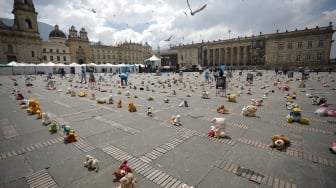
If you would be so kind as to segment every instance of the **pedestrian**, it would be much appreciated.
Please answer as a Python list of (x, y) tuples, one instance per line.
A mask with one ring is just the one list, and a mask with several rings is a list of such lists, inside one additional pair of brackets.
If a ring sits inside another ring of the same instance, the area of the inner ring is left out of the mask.
[(209, 69), (206, 69), (204, 73), (205, 81), (206, 84), (209, 84), (210, 74), (210, 73)]
[(122, 86), (127, 85), (128, 79), (128, 75), (125, 73), (121, 73), (119, 76), (121, 80), (121, 84)]
[(278, 70), (279, 72), (278, 68), (278, 66), (275, 70), (276, 77), (278, 74)]
[(331, 74), (332, 70), (331, 66), (329, 69), (329, 74)]
[(82, 66), (81, 69), (81, 82), (79, 83), (83, 83), (84, 80), (85, 84), (84, 82), (85, 85), (87, 83), (86, 79), (86, 75), (84, 66)]
[(96, 83), (94, 73), (92, 72), (90, 72), (89, 77), (89, 86), (92, 90), (95, 86), (96, 88)]

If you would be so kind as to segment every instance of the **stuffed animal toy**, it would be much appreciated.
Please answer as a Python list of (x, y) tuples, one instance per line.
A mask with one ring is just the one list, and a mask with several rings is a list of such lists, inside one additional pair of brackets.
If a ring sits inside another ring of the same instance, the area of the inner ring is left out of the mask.
[(86, 97), (87, 95), (87, 93), (86, 92), (82, 92), (77, 95), (80, 97)]
[(319, 107), (321, 108), (316, 109), (314, 113), (315, 114), (316, 114), (322, 117), (325, 116), (329, 115), (328, 114), (328, 112), (327, 108), (323, 107)]
[(152, 107), (148, 107), (146, 113), (147, 116), (152, 117), (154, 116), (153, 112), (153, 108)]
[(206, 99), (210, 99), (209, 92), (208, 92), (204, 90), (203, 89), (201, 96), (201, 98)]
[(336, 154), (336, 142), (335, 140), (332, 144), (332, 145), (329, 149), (332, 153)]
[(71, 92), (71, 97), (75, 97), (76, 95), (76, 93), (73, 89)]
[(22, 93), (18, 93), (16, 96), (16, 100), (23, 100), (24, 98), (24, 97)]
[(120, 108), (122, 108), (122, 100), (120, 98), (117, 103), (117, 107)]
[(136, 106), (132, 101), (131, 104), (130, 102), (128, 106), (129, 112), (136, 112), (137, 110)]
[(249, 106), (244, 107), (246, 106), (243, 107), (242, 112), (241, 114), (245, 116), (251, 117), (255, 117), (256, 116), (256, 112), (258, 108), (257, 106), (251, 105), (247, 105)]
[(136, 179), (135, 179), (133, 174), (131, 173), (126, 173), (125, 176), (120, 179), (120, 185), (116, 188), (135, 188)]
[(70, 87), (68, 87), (66, 93), (67, 94), (71, 94), (72, 88)]
[(70, 130), (68, 135), (66, 135), (65, 140), (65, 142), (69, 143), (74, 142), (78, 141), (77, 140), (77, 136), (75, 135), (75, 131), (74, 130)]
[(130, 96), (131, 96), (129, 91), (127, 91), (125, 95), (126, 97), (130, 98)]
[(120, 89), (118, 89), (117, 92), (117, 94), (120, 94), (118, 95), (122, 94)]
[(86, 155), (86, 159), (84, 163), (84, 166), (89, 169), (94, 169), (96, 173), (97, 171), (98, 173), (99, 167), (99, 160), (95, 159), (94, 157), (90, 155)]
[(228, 97), (227, 98), (228, 102), (237, 102), (237, 95), (235, 94), (230, 94), (226, 96)]
[(113, 104), (113, 96), (111, 95), (110, 94), (106, 102), (108, 104)]
[(218, 109), (217, 107), (217, 112), (221, 114), (229, 114), (229, 110), (227, 108), (226, 109), (224, 105), (221, 105)]
[(312, 99), (312, 104), (315, 105), (321, 105), (327, 103), (327, 99), (323, 97), (315, 96), (313, 96)]
[(251, 101), (251, 105), (257, 106), (261, 106), (263, 101), (262, 99), (252, 99)]
[(102, 104), (106, 103), (106, 98), (99, 98), (98, 100), (97, 98), (97, 102), (98, 104)]
[(251, 88), (249, 88), (246, 94), (251, 95), (252, 95)]
[(180, 187), (179, 185), (179, 188), (195, 188), (192, 186), (190, 186), (184, 183), (184, 185), (183, 183)]
[(37, 110), (36, 113), (37, 114), (37, 118), (35, 119), (42, 119), (42, 112), (39, 110)]
[(309, 119), (301, 117), (301, 109), (299, 108), (293, 108), (292, 111), (290, 111), (289, 115), (286, 116), (287, 120), (288, 123), (297, 122), (301, 123), (302, 124), (309, 124)]
[(226, 136), (226, 123), (227, 119), (225, 118), (214, 118), (209, 122), (213, 123), (213, 124), (216, 128), (214, 132), (215, 132), (214, 137), (217, 138), (222, 138)]
[(49, 114), (47, 113), (42, 113), (42, 118), (43, 116), (42, 123), (44, 125), (49, 125), (51, 122), (51, 118)]
[(125, 173), (132, 173), (132, 169), (129, 165), (128, 167), (127, 162), (129, 161), (125, 160), (124, 160), (117, 170), (113, 173), (115, 177), (114, 181), (116, 182), (121, 181), (119, 180), (127, 174)]
[(70, 131), (72, 130), (70, 126), (68, 125), (62, 125), (61, 127), (63, 130), (63, 134), (68, 135), (69, 135)]
[(290, 140), (282, 134), (276, 134), (271, 137), (271, 141), (269, 145), (269, 147), (279, 149), (277, 150), (282, 150), (289, 146), (290, 144)]
[(175, 115), (177, 116), (173, 115), (171, 118), (171, 122), (173, 125), (180, 126), (181, 124), (181, 116), (179, 115)]
[(164, 103), (169, 103), (169, 99), (167, 98), (165, 98), (164, 101)]
[(91, 93), (91, 100), (95, 100), (95, 93)]
[(327, 115), (330, 116), (335, 117), (336, 115), (336, 110), (334, 109), (331, 109), (327, 110)]
[(217, 128), (216, 127), (215, 125), (212, 125), (208, 133), (209, 138), (210, 137), (214, 137), (215, 136), (215, 132)]
[(172, 95), (176, 95), (176, 91), (174, 90), (172, 90)]
[(188, 102), (187, 101), (183, 101), (183, 102), (179, 104), (179, 107), (188, 107)]
[(39, 109), (40, 112), (40, 107), (39, 102), (35, 99), (31, 99), (29, 100), (28, 109), (26, 110), (28, 114), (36, 114)]
[(52, 133), (57, 133), (60, 128), (59, 127), (55, 122), (53, 122), (50, 124), (49, 131)]
[(148, 96), (147, 99), (149, 101), (153, 101), (154, 99), (154, 97), (152, 96)]
[(291, 102), (287, 102), (286, 105), (286, 109), (291, 110), (294, 108), (298, 108), (299, 107), (297, 103)]

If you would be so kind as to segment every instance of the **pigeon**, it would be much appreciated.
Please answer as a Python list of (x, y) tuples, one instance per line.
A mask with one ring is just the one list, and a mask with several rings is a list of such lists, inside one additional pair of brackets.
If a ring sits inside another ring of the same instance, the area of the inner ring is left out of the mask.
[(173, 35), (172, 34), (169, 38), (164, 40), (165, 41), (170, 41), (170, 39), (171, 39)]
[(193, 16), (197, 13), (201, 11), (205, 8), (206, 8), (207, 4), (205, 4), (201, 7), (198, 9), (193, 11), (190, 6), (189, 1), (187, 0), (187, 3), (190, 10), (190, 14)]

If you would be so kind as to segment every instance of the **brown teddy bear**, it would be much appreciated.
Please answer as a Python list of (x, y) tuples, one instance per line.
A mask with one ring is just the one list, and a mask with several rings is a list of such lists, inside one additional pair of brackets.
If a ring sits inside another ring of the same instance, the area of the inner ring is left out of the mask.
[(120, 179), (120, 185), (116, 188), (135, 188), (136, 179), (135, 178), (131, 172), (127, 173), (126, 172), (125, 176)]
[(136, 106), (132, 101), (131, 104), (130, 102), (128, 106), (129, 112), (136, 112), (137, 110)]
[(217, 112), (221, 114), (229, 114), (229, 110), (227, 108), (226, 109), (224, 105), (221, 105), (218, 109), (217, 107)]
[(271, 144), (270, 142), (269, 147), (274, 148), (275, 148), (281, 151), (282, 150), (286, 148), (286, 147), (290, 145), (290, 140), (282, 134), (276, 134), (271, 137)]

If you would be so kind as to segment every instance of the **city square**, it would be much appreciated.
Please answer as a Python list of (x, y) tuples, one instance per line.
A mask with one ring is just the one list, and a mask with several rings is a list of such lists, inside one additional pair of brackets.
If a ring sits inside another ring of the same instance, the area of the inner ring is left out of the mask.
[[(56, 89), (48, 90), (47, 75), (30, 75), (32, 86), (26, 86), (26, 75), (1, 76), (1, 142), (0, 161), (2, 169), (0, 183), (2, 187), (115, 187), (120, 184), (113, 181), (114, 177), (113, 173), (124, 160), (128, 160), (128, 164), (132, 169), (138, 187), (180, 187), (184, 186), (205, 187), (333, 187), (336, 163), (335, 156), (329, 149), (335, 140), (335, 117), (322, 117), (314, 113), (320, 106), (312, 104), (311, 94), (326, 98), (330, 109), (335, 109), (335, 73), (322, 72), (318, 73), (311, 72), (304, 88), (298, 87), (301, 82), (301, 73), (295, 71), (292, 79), (282, 74), (276, 76), (274, 71), (257, 70), (263, 75), (257, 77), (255, 71), (252, 84), (246, 81), (247, 70), (232, 72), (232, 78), (228, 78), (226, 94), (239, 94), (236, 102), (228, 102), (227, 98), (216, 87), (216, 83), (213, 79), (209, 84), (205, 84), (204, 75), (197, 72), (186, 72), (182, 74), (170, 72), (159, 75), (152, 73), (130, 73), (128, 79), (129, 85), (122, 87), (118, 74), (96, 73), (96, 78), (101, 74), (105, 81), (97, 82), (97, 88), (90, 89), (87, 84), (80, 84), (80, 74), (74, 76), (69, 74), (63, 79), (58, 75), (53, 75)], [(64, 134), (62, 129), (53, 134), (49, 132), (50, 125), (43, 125), (41, 119), (37, 119), (36, 115), (28, 115), (16, 99), (13, 89), (20, 91), (27, 100), (33, 98), (39, 101), (42, 112), (50, 114), (51, 120), (60, 125), (69, 125), (75, 132), (78, 142), (64, 143)], [(295, 101), (301, 109), (302, 116), (309, 119), (308, 125), (297, 122), (288, 123), (286, 118), (290, 110), (286, 109), (287, 96), (296, 93)], [(210, 120), (215, 117), (226, 118), (227, 137), (217, 138), (207, 136), (212, 124)], [(287, 149), (281, 151), (268, 147), (273, 134), (283, 134), (292, 141)], [(250, 104), (252, 99), (263, 99), (262, 105), (258, 107), (255, 118), (241, 115), (242, 108)], [(85, 155), (90, 155), (99, 160), (99, 168), (98, 172), (84, 168)], [(113, 96), (114, 104), (98, 104), (97, 99)], [(181, 125), (175, 125), (170, 122), (173, 115), (181, 115)], [(229, 114), (219, 114), (216, 110), (221, 104), (228, 108)], [(132, 101), (137, 107), (136, 112), (129, 112), (128, 106)], [(77, 96), (72, 96), (66, 92), (71, 85)], [(206, 91), (210, 94), (208, 99), (201, 98), (202, 91)], [(145, 115), (148, 107), (152, 107), (152, 116)], [(118, 109), (117, 104), (118, 99), (122, 99), (122, 107)], [(79, 97), (78, 93), (87, 93), (87, 97)], [(189, 106), (179, 106), (185, 100)], [(96, 94), (95, 99), (91, 99), (92, 93)], [(170, 99), (167, 104), (164, 99)]]

